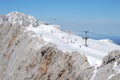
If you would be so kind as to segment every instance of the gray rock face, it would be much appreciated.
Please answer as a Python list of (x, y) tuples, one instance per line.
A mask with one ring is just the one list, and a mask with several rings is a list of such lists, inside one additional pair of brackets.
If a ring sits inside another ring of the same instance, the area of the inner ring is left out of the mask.
[(101, 67), (98, 69), (94, 78), (94, 80), (120, 80), (120, 51), (119, 50), (115, 50), (115, 51), (110, 52), (108, 55), (103, 58), (103, 61)]
[(35, 36), (34, 37), (35, 33), (31, 31), (25, 31), (25, 27), (24, 27), (21, 25), (16, 23), (12, 23), (8, 21), (0, 24), (0, 80), (90, 80), (91, 76), (92, 78), (93, 71), (93, 67), (89, 65), (89, 64), (86, 57), (77, 52), (71, 52), (73, 53), (68, 52), (64, 53), (55, 47), (54, 44), (49, 44), (42, 39), (42, 38)]
[(114, 62), (119, 59), (120, 59), (120, 51), (118, 50), (114, 50), (116, 51), (111, 51), (113, 52), (109, 53), (109, 55), (105, 56), (103, 59), (102, 66), (106, 65), (106, 64)]
[(109, 80), (120, 80), (120, 73), (119, 73), (115, 75)]
[(0, 22), (4, 22), (8, 21), (8, 20), (7, 16), (4, 15), (0, 15)]

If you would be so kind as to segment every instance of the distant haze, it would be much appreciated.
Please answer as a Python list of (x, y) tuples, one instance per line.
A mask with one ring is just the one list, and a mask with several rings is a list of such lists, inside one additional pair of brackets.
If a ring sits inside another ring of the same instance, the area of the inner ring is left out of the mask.
[[(22, 13), (30, 14), (36, 17), (37, 19), (50, 22), (50, 23), (57, 24), (62, 26), (62, 29), (71, 30), (75, 31), (78, 34), (82, 35), (84, 34), (80, 32), (83, 31), (90, 31), (96, 33), (102, 34), (110, 36), (115, 36), (119, 38), (120, 36), (120, 0), (23, 0), (1, 0), (0, 3), (0, 14), (6, 14), (13, 11), (24, 12)], [(56, 20), (51, 20), (49, 19), (54, 19), (52, 18), (56, 18)], [(95, 35), (92, 35), (92, 37), (95, 37)], [(97, 34), (96, 37), (98, 37)]]

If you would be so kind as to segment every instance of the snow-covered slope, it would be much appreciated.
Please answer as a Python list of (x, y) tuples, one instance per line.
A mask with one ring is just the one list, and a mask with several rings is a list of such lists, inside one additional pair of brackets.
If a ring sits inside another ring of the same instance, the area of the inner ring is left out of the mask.
[[(7, 15), (9, 21), (12, 22), (16, 23), (16, 22), (20, 24), (21, 25), (23, 25), (24, 24), (26, 28), (26, 31), (32, 31), (36, 33), (36, 37), (37, 36), (42, 38), (49, 43), (50, 41), (50, 43), (54, 43), (58, 48), (65, 52), (67, 51), (71, 52), (72, 51), (77, 51), (81, 53), (84, 53), (88, 58), (91, 65), (100, 65), (103, 57), (109, 53), (107, 52), (110, 52), (114, 50), (120, 49), (120, 46), (119, 46), (115, 44), (111, 41), (106, 39), (107, 40), (98, 40), (88, 39), (88, 47), (85, 47), (84, 45), (84, 41), (82, 37), (72, 33), (70, 31), (66, 32), (61, 30), (60, 27), (61, 26), (55, 25), (48, 25), (41, 23), (39, 22), (41, 21), (38, 21), (33, 17), (29, 15), (24, 15), (26, 14), (15, 12), (13, 12)], [(37, 24), (38, 25), (33, 25), (33, 24)]]
[[(70, 31), (64, 31), (60, 29), (60, 26), (56, 25), (50, 25), (46, 23), (37, 20), (32, 16), (17, 12), (13, 12), (6, 15), (0, 15), (0, 74), (0, 79), (3, 80), (9, 80), (7, 79), (17, 80), (64, 80), (62, 79), (68, 80), (66, 79), (75, 80), (108, 80), (119, 80), (120, 70), (120, 46), (107, 39), (101, 40), (88, 39), (87, 47), (84, 46), (84, 39), (76, 34)], [(115, 50), (117, 51), (112, 51)]]

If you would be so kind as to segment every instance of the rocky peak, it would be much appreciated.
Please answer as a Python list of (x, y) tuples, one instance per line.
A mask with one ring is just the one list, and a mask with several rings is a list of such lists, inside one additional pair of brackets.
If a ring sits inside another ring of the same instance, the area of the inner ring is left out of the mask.
[[(0, 25), (0, 80), (88, 80), (92, 77), (93, 67), (90, 65), (89, 64), (86, 56), (81, 54), (77, 52), (64, 52), (53, 46), (54, 44), (46, 42), (41, 37), (33, 36), (36, 35), (33, 31), (26, 31), (24, 30), (25, 28), (18, 24), (17, 23), (15, 24), (9, 21), (6, 23), (2, 23), (2, 25)], [(26, 15), (20, 14), (15, 12), (8, 15), (9, 19), (14, 20), (19, 22), (19, 18), (25, 20), (21, 17), (23, 16), (28, 18), (28, 16)], [(15, 17), (18, 16), (17, 18)]]
[(39, 26), (40, 22), (41, 21), (36, 20), (33, 16), (26, 14), (18, 12), (12, 12), (6, 15), (8, 17), (8, 21), (9, 21), (13, 23), (17, 23), (26, 27), (31, 26), (29, 25), (35, 26), (33, 27)]

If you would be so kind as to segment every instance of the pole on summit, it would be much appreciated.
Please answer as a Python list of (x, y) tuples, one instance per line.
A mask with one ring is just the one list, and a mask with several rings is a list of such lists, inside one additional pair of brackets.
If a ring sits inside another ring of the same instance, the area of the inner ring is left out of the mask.
[(87, 37), (88, 31), (84, 31), (85, 35), (83, 38), (84, 40), (84, 46), (87, 47), (88, 45), (87, 46), (88, 35)]

